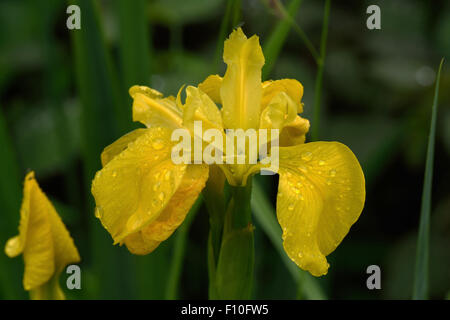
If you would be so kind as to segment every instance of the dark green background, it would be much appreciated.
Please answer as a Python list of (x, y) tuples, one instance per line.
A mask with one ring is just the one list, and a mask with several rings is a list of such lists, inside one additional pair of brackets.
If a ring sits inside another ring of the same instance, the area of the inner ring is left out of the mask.
[[(94, 217), (90, 183), (96, 170), (100, 168), (100, 154), (103, 148), (138, 125), (131, 122), (131, 101), (127, 89), (134, 84), (149, 85), (167, 95), (175, 95), (182, 84), (196, 85), (210, 74), (223, 73), (221, 25), (228, 4), (222, 0), (96, 1), (84, 0), (70, 2), (81, 6), (81, 30), (71, 31), (66, 28), (68, 2), (53, 0), (1, 0), (0, 8), (0, 246), (17, 233), (22, 182), (27, 170), (34, 170), (41, 187), (52, 200), (71, 233), (81, 254), (82, 291), (65, 291), (68, 298), (159, 299), (167, 297), (167, 287), (176, 234), (150, 255), (143, 257), (132, 256), (124, 247), (112, 246), (112, 239)], [(434, 78), (441, 57), (450, 58), (450, 3), (446, 1), (397, 0), (393, 1), (332, 1), (323, 88), (320, 139), (341, 141), (352, 149), (362, 164), (367, 184), (367, 201), (361, 217), (336, 251), (329, 256), (331, 267), (328, 275), (317, 280), (328, 297), (343, 299), (382, 299), (411, 297), (426, 147), (430, 120)], [(438, 116), (432, 205), (430, 253), (430, 297), (437, 299), (448, 297), (450, 286), (450, 170), (450, 69), (445, 65), (442, 75)], [(269, 79), (296, 78), (304, 85), (305, 117), (312, 120), (316, 64), (299, 36), (291, 30), (285, 39), (278, 39), (283, 44), (279, 53), (265, 56), (272, 66)], [(297, 298), (296, 285), (269, 240), (256, 222), (255, 238), (256, 248), (254, 298), (286, 299)], [(208, 218), (205, 208), (201, 207), (187, 235), (185, 255), (176, 298), (207, 298), (206, 246), (208, 231)], [(241, 24), (247, 35), (258, 34), (264, 49), (281, 18), (272, 1), (244, 1), (232, 9), (224, 35), (230, 33), (233, 26)], [(9, 259), (2, 253), (0, 257), (0, 298), (28, 298), (21, 284), (23, 264), (20, 258)], [(315, 45), (319, 47), (324, 1), (303, 0), (294, 18)], [(372, 264), (380, 265), (382, 273), (382, 290), (369, 291), (366, 287), (366, 267)], [(375, 3), (381, 7), (381, 30), (370, 31), (366, 27), (366, 7)], [(263, 182), (271, 199), (275, 200), (277, 177), (264, 177)]]

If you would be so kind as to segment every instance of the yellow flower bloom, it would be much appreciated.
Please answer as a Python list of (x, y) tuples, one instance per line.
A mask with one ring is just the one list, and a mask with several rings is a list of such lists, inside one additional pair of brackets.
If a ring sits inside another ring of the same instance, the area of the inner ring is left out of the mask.
[[(183, 105), (180, 96), (163, 98), (162, 94), (148, 87), (134, 86), (129, 90), (133, 100), (133, 120), (142, 122), (147, 128), (134, 130), (106, 148), (101, 156), (103, 167), (95, 176), (91, 189), (97, 204), (96, 215), (117, 243), (125, 243), (132, 253), (143, 254), (151, 252), (163, 241), (168, 238), (181, 223), (204, 186), (210, 170), (206, 164), (174, 164), (171, 160), (171, 150), (174, 144), (171, 140), (172, 129), (186, 128), (192, 132), (194, 121), (202, 121), (203, 128), (228, 129), (278, 129), (280, 133), (279, 187), (277, 201), (277, 216), (283, 231), (284, 247), (288, 255), (298, 266), (316, 276), (325, 275), (329, 266), (326, 258), (342, 240), (361, 213), (365, 198), (365, 184), (362, 170), (354, 154), (345, 146), (337, 142), (322, 142), (304, 143), (306, 134), (309, 129), (309, 122), (297, 114), (303, 112), (302, 96), (304, 87), (297, 81), (290, 79), (261, 82), (261, 70), (264, 63), (264, 58), (257, 35), (249, 38), (238, 27), (225, 42), (223, 58), (228, 67), (224, 76), (212, 75), (196, 87), (190, 86), (186, 87), (186, 100)], [(247, 177), (268, 165), (260, 164), (225, 164), (219, 165), (231, 186), (246, 185)], [(228, 154), (225, 158), (236, 157)], [(215, 104), (221, 104), (221, 110)]]
[(34, 172), (29, 172), (25, 178), (24, 185), (24, 193), (20, 213), (20, 218), (19, 235), (9, 239), (5, 247), (5, 253), (11, 258), (23, 254), (25, 268), (23, 280), (24, 289), (30, 292), (31, 299), (64, 299), (64, 295), (59, 285), (58, 281), (59, 275), (68, 264), (75, 263), (80, 261), (80, 257), (72, 239), (53, 206), (44, 193), (43, 193), (34, 177)]

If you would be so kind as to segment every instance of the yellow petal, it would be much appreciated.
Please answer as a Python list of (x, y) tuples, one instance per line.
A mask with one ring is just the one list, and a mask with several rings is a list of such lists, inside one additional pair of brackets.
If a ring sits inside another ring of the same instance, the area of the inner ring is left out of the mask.
[(227, 69), (222, 84), (220, 92), (222, 103), (222, 110), (223, 120), (225, 128), (240, 128), (244, 129), (253, 128), (257, 129), (259, 127), (260, 107), (262, 91), (261, 80), (261, 69), (264, 64), (264, 58), (258, 36), (253, 36), (249, 39), (245, 36), (241, 28), (237, 28), (229, 37), (225, 42), (223, 59), (227, 65)]
[(25, 178), (24, 187), (24, 194), (20, 212), (21, 216), (19, 230), (19, 235), (9, 240), (6, 245), (5, 251), (8, 256), (13, 257), (21, 253), (23, 254), (25, 269), (23, 283), (25, 290), (33, 290), (38, 288), (60, 273), (66, 265), (79, 261), (80, 257), (73, 241), (56, 211), (37, 183), (34, 177), (34, 172), (30, 172)]
[(222, 84), (223, 78), (218, 75), (209, 75), (207, 79), (198, 85), (198, 88), (209, 96), (215, 103), (220, 104), (222, 103), (220, 95), (220, 88)]
[(116, 156), (126, 149), (128, 146), (128, 144), (134, 141), (139, 137), (146, 132), (147, 129), (141, 128), (130, 132), (130, 133), (126, 134), (104, 149), (101, 155), (102, 166), (104, 166)]
[(277, 216), (283, 231), (283, 243), (285, 250), (289, 256), (298, 266), (315, 276), (326, 275), (329, 265), (326, 258), (338, 245), (349, 231), (350, 227), (356, 222), (363, 208), (365, 197), (365, 182), (363, 173), (358, 161), (349, 148), (342, 144), (335, 142), (315, 142), (280, 149), (280, 156), (279, 183), (277, 201)]
[(150, 253), (163, 241), (170, 237), (183, 221), (203, 188), (208, 177), (208, 166), (204, 165), (189, 165), (177, 190), (163, 211), (156, 220), (152, 222), (137, 232), (133, 233), (124, 240), (130, 252), (141, 255)]
[(186, 89), (186, 102), (184, 106), (183, 119), (183, 126), (193, 131), (194, 121), (201, 121), (203, 131), (212, 128), (218, 129), (223, 132), (223, 127), (221, 113), (217, 107), (207, 94), (203, 92), (197, 88), (189, 85)]
[(267, 129), (277, 129), (281, 130), (285, 126), (290, 123), (294, 121), (297, 115), (297, 109), (295, 104), (293, 100), (284, 92), (279, 92), (271, 101), (267, 107), (261, 112), (260, 128)]
[(97, 172), (92, 184), (92, 191), (97, 205), (96, 215), (111, 235), (116, 243), (121, 242), (127, 236), (137, 231), (157, 218), (169, 201), (178, 187), (185, 171), (186, 164), (175, 165), (171, 159), (171, 151), (174, 144), (171, 140), (171, 134), (172, 130), (164, 128), (150, 128), (134, 141), (128, 144), (128, 148), (115, 157), (101, 170)]
[(161, 127), (176, 128), (181, 126), (182, 120), (182, 111), (177, 107), (176, 102), (174, 97), (162, 98), (162, 94), (152, 89), (141, 86), (132, 86), (129, 91), (133, 99), (133, 121), (138, 121), (149, 127)]
[(288, 146), (293, 146), (299, 144), (303, 144), (305, 141), (305, 135), (309, 130), (310, 124), (308, 120), (301, 117), (297, 115), (295, 119), (291, 122), (284, 126), (280, 133), (279, 145), (283, 147)]
[(263, 88), (261, 106), (262, 110), (270, 103), (275, 96), (281, 92), (285, 92), (294, 102), (297, 108), (297, 113), (303, 113), (303, 106), (301, 101), (303, 94), (303, 87), (301, 83), (294, 79), (280, 79), (282, 80), (270, 81), (265, 81), (262, 86)]

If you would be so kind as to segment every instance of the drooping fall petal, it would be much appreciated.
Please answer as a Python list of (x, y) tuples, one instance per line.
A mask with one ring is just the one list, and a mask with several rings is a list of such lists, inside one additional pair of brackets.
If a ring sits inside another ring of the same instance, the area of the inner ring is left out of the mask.
[(124, 238), (140, 229), (151, 222), (157, 219), (178, 188), (184, 174), (186, 166), (185, 164), (175, 165), (171, 158), (171, 150), (174, 144), (170, 139), (172, 130), (164, 128), (150, 128), (133, 142), (129, 143), (126, 149), (107, 163), (105, 167), (97, 172), (92, 184), (92, 191), (97, 205), (96, 214), (113, 238), (115, 243), (122, 242)]
[(261, 70), (264, 63), (264, 58), (258, 36), (253, 36), (248, 39), (244, 34), (241, 28), (237, 28), (229, 37), (225, 42), (223, 59), (227, 65), (227, 69), (222, 82), (220, 93), (222, 104), (222, 112), (224, 128), (239, 128), (243, 129), (254, 128), (258, 128), (259, 124), (260, 107), (262, 91), (261, 80)]
[(142, 255), (152, 252), (160, 243), (168, 238), (180, 225), (184, 220), (190, 209), (204, 187), (208, 176), (208, 166), (204, 165), (189, 165), (186, 169), (186, 171), (178, 188), (158, 218), (141, 229), (125, 238), (124, 242), (131, 253)]
[(147, 129), (141, 128), (130, 132), (126, 134), (104, 149), (101, 155), (102, 166), (104, 166), (116, 156), (126, 149), (128, 146), (128, 144), (134, 141), (146, 132)]
[(155, 90), (144, 86), (134, 86), (130, 88), (129, 92), (133, 100), (133, 121), (138, 121), (149, 127), (161, 127), (176, 128), (181, 126), (182, 122), (182, 111), (177, 107), (175, 98), (173, 97), (162, 98), (162, 94)]
[(362, 170), (356, 158), (349, 148), (342, 144), (335, 142), (315, 142), (280, 149), (279, 183), (277, 201), (277, 216), (283, 231), (283, 244), (286, 252), (295, 263), (315, 276), (326, 275), (329, 266), (326, 258), (339, 244), (359, 217), (365, 201), (365, 182)]
[[(36, 181), (34, 176), (34, 172), (29, 172), (26, 177), (24, 184), (24, 193), (20, 213), (20, 217), (19, 235), (10, 239), (7, 243), (5, 249), (5, 253), (11, 258), (23, 253), (25, 268), (23, 283), (25, 290), (31, 291), (32, 298), (47, 299), (64, 298), (57, 281), (59, 275), (66, 266), (71, 263), (75, 263), (80, 261), (80, 257), (72, 239), (53, 206), (46, 196), (42, 191)], [(43, 287), (47, 288), (44, 293)]]

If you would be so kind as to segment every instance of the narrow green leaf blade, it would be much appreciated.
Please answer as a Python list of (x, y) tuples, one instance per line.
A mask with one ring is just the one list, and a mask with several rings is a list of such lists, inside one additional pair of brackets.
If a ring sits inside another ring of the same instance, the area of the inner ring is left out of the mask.
[(415, 300), (428, 298), (429, 257), (429, 244), (430, 222), (432, 189), (433, 169), (434, 155), (437, 109), (439, 93), (440, 76), (444, 60), (442, 58), (436, 78), (431, 120), (426, 159), (421, 209), (416, 256), (415, 272), (414, 277), (413, 299)]
[(70, 30), (74, 49), (77, 84), (82, 106), (82, 154), (83, 152), (86, 197), (89, 201), (86, 211), (90, 228), (90, 240), (92, 244), (91, 261), (83, 257), (84, 261), (90, 261), (97, 281), (90, 282), (93, 287), (86, 290), (96, 298), (118, 299), (124, 297), (132, 297), (135, 292), (130, 282), (122, 275), (130, 274), (131, 256), (126, 249), (113, 246), (111, 237), (94, 216), (94, 207), (93, 198), (90, 193), (90, 185), (95, 173), (100, 167), (100, 155), (103, 149), (126, 132), (132, 122), (130, 108), (127, 108), (123, 102), (123, 96), (119, 88), (117, 76), (114, 71), (111, 59), (103, 38), (99, 14), (98, 2), (85, 0), (69, 1), (69, 3), (79, 5), (81, 13), (81, 30)]
[[(268, 39), (265, 43), (263, 53), (264, 51), (265, 59), (266, 61), (262, 71), (262, 79), (266, 80), (272, 71), (278, 56), (287, 37), (291, 28), (292, 24), (289, 18), (285, 18), (279, 22), (273, 31)], [(299, 8), (302, 0), (292, 0), (287, 8), (287, 12), (291, 17), (295, 15)]]

